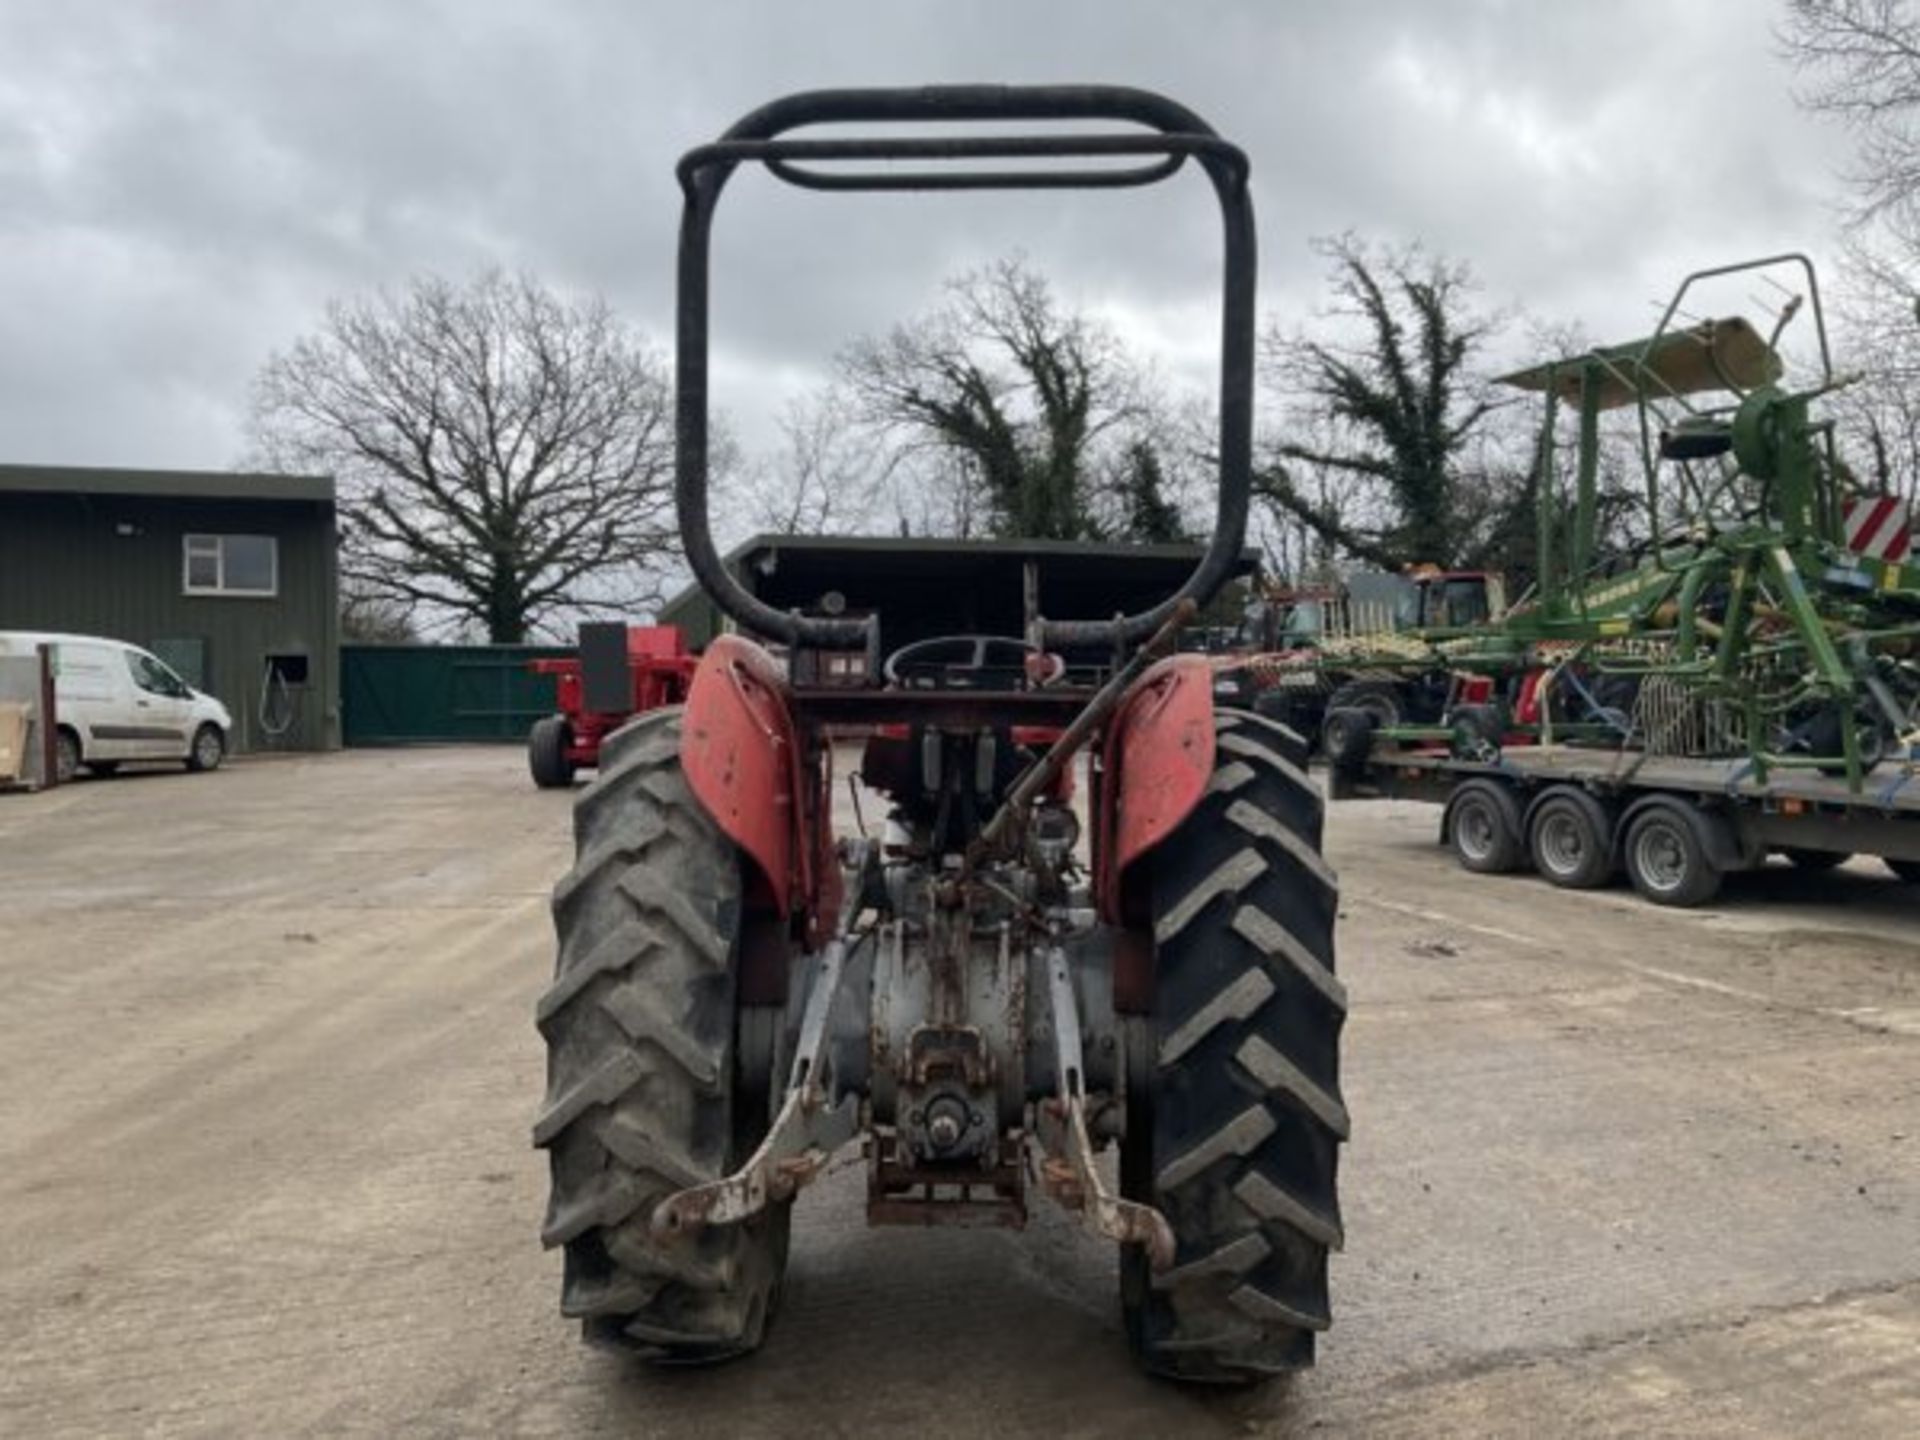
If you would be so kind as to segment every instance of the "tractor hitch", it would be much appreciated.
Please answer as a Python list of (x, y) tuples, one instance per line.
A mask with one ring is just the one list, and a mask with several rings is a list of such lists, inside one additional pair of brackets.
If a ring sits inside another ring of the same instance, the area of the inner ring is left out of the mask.
[[(738, 1223), (787, 1198), (819, 1174), (833, 1153), (859, 1133), (860, 1105), (855, 1093), (833, 1094), (838, 1088), (827, 1062), (832, 1016), (853, 951), (871, 937), (849, 938), (859, 906), (851, 901), (843, 909), (837, 934), (821, 954), (818, 972), (807, 998), (785, 1098), (763, 1141), (740, 1169), (720, 1179), (673, 1192), (656, 1206), (650, 1223), (657, 1234), (687, 1233), (706, 1226)], [(847, 860), (855, 880), (864, 876), (871, 851), (868, 841), (848, 841)], [(858, 895), (858, 884), (849, 887), (849, 894)]]
[(1048, 985), (1055, 1031), (1059, 1094), (1041, 1106), (1038, 1138), (1047, 1153), (1038, 1166), (1041, 1187), (1064, 1208), (1079, 1211), (1098, 1233), (1124, 1245), (1142, 1245), (1155, 1271), (1172, 1265), (1176, 1242), (1168, 1220), (1157, 1208), (1111, 1195), (1099, 1173), (1087, 1123), (1078, 1011), (1066, 952), (1056, 947), (1047, 955)]

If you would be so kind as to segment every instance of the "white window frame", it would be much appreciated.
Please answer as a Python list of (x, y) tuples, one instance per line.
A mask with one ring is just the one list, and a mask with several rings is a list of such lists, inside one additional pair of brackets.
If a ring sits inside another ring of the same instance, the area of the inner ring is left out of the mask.
[[(182, 559), (183, 594), (194, 596), (252, 598), (276, 598), (278, 594), (278, 536), (268, 535), (214, 534), (202, 532), (183, 534)], [(264, 540), (269, 546), (271, 579), (267, 588), (236, 588), (226, 584), (226, 542), (231, 539)], [(192, 578), (192, 566), (197, 554), (203, 560), (211, 556), (215, 563), (216, 580), (212, 586), (194, 585)]]

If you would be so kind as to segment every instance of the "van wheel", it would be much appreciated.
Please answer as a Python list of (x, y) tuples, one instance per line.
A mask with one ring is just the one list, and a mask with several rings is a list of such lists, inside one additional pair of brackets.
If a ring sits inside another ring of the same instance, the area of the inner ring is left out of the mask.
[(198, 772), (216, 770), (224, 759), (225, 741), (219, 727), (211, 723), (202, 725), (195, 734), (186, 762), (188, 770)]
[(72, 783), (82, 765), (81, 746), (77, 734), (68, 728), (62, 727), (57, 730), (55, 740), (55, 783), (60, 784)]

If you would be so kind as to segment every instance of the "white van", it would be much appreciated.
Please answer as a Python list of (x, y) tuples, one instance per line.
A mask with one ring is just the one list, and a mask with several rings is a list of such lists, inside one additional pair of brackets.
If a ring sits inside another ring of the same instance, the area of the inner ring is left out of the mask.
[(232, 726), (231, 715), (219, 700), (191, 688), (171, 669), (147, 651), (117, 640), (68, 634), (0, 631), (0, 655), (34, 655), (41, 644), (53, 647), (59, 780), (65, 782), (83, 765), (97, 774), (109, 774), (124, 761), (184, 761), (189, 770), (212, 770), (224, 759)]

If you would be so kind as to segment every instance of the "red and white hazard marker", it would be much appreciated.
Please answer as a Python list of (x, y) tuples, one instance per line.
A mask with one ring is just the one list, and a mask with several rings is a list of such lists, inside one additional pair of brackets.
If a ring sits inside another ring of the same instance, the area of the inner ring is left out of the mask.
[(1860, 555), (1892, 563), (1905, 563), (1909, 559), (1912, 543), (1911, 509), (1905, 500), (1887, 496), (1861, 496), (1846, 501), (1844, 521), (1847, 547)]

